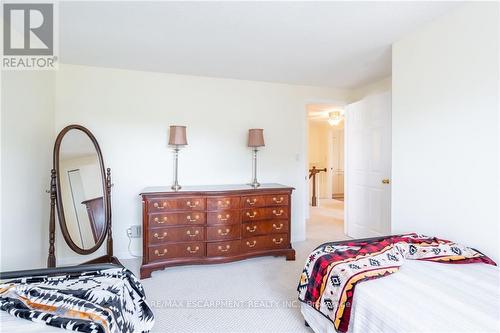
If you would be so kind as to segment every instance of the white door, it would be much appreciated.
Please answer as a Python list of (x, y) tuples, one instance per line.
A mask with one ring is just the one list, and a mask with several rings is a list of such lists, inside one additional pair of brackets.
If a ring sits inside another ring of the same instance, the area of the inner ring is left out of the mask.
[(368, 96), (359, 102), (351, 104), (346, 107), (346, 173), (345, 222), (344, 227), (347, 235), (354, 238), (363, 238), (390, 234), (390, 204), (391, 146), (391, 92)]

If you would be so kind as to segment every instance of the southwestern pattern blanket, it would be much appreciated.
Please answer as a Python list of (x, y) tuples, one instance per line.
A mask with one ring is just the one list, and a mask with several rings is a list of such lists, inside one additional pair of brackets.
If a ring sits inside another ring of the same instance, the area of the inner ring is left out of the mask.
[(344, 332), (348, 330), (352, 302), (356, 284), (363, 281), (379, 278), (397, 272), (399, 268), (407, 259), (432, 261), (444, 263), (483, 263), (497, 265), (492, 260), (476, 250), (446, 240), (414, 234), (391, 236), (374, 240), (356, 240), (339, 243), (325, 243), (314, 250), (307, 259), (298, 286), (299, 300), (311, 306), (330, 320), (337, 331)]
[(0, 282), (0, 309), (16, 317), (25, 319), (77, 332), (103, 333), (108, 332), (149, 332), (154, 323), (154, 316), (146, 301), (143, 287), (134, 275), (124, 267), (64, 274), (56, 276), (36, 276), (19, 278)]

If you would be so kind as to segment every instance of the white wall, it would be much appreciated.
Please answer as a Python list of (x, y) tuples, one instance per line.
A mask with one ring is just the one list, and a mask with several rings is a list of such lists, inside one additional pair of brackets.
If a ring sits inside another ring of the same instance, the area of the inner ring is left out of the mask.
[[(264, 128), (266, 147), (259, 152), (259, 181), (264, 182), (277, 182), (294, 186), (292, 221), (292, 241), (305, 239), (305, 202), (307, 196), (306, 167), (306, 105), (312, 101), (331, 100), (345, 100), (347, 93), (324, 88), (224, 79), (66, 65), (61, 65), (56, 78), (56, 108), (55, 125), (57, 130), (71, 123), (81, 124), (89, 128), (96, 136), (103, 152), (106, 166), (112, 168), (113, 186), (113, 229), (116, 254), (122, 257), (128, 256), (126, 228), (135, 224), (141, 224), (141, 204), (139, 193), (145, 186), (170, 185), (172, 180), (172, 152), (167, 146), (168, 125), (187, 125), (188, 146), (180, 152), (180, 185), (244, 183), (251, 180), (251, 151), (245, 147), (248, 128), (259, 127)], [(135, 240), (133, 244), (134, 253), (140, 254), (141, 240)]]
[(393, 45), (393, 67), (392, 71), (393, 95), (393, 171), (392, 205), (393, 232), (414, 231), (457, 241), (477, 248), (498, 261), (499, 256), (498, 175), (498, 149), (499, 29), (499, 3), (469, 3), (399, 41)]
[(49, 186), (52, 163), (52, 148), (54, 137), (54, 72), (42, 71), (6, 71), (2, 73), (1, 136), (1, 179), (2, 205), (0, 226), (1, 244), (0, 270), (2, 271), (43, 267), (46, 265), (48, 245), (48, 233), (50, 196), (45, 191)]
[(358, 101), (362, 99), (367, 96), (384, 92), (391, 91), (392, 79), (389, 75), (389, 77), (384, 78), (372, 83), (352, 90), (350, 94), (350, 101), (353, 102)]

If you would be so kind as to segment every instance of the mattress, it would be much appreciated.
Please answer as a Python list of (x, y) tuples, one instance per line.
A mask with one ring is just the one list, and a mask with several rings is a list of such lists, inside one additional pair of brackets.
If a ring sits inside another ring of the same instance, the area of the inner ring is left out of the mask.
[[(356, 287), (348, 332), (354, 333), (429, 332), (500, 332), (500, 269), (495, 266), (483, 264), (449, 264), (407, 260), (398, 272), (389, 276), (360, 283)], [(318, 333), (331, 333), (335, 332), (332, 322), (311, 307), (302, 303), (301, 311), (305, 319), (313, 330)]]

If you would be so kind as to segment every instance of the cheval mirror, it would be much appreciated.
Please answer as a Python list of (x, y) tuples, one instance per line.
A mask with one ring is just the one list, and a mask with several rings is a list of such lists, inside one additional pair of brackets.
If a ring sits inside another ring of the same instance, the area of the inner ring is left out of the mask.
[(55, 142), (53, 154), (53, 168), (51, 172), (51, 184), (50, 188), (51, 202), (49, 228), (49, 251), (47, 267), (56, 267), (55, 244), (55, 210), (57, 210), (57, 216), (63, 237), (70, 249), (81, 255), (89, 255), (97, 251), (102, 245), (106, 239), (106, 254), (81, 264), (110, 262), (120, 264), (118, 260), (113, 256), (113, 247), (111, 221), (111, 174), (110, 169), (105, 169), (102, 154), (98, 142), (92, 133), (85, 127), (78, 125), (71, 125), (64, 128), (58, 135)]

